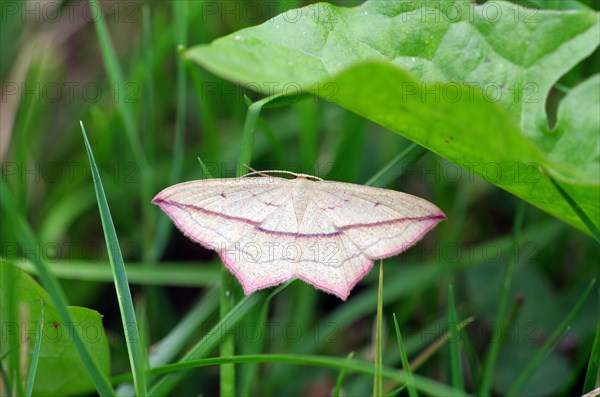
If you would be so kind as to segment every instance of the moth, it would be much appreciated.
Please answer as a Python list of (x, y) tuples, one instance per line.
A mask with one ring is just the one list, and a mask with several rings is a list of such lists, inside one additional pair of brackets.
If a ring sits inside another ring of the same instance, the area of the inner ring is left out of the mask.
[[(374, 260), (386, 258), (399, 254), (417, 242), (440, 221), (446, 218), (443, 212), (433, 204), (421, 198), (393, 190), (325, 180), (305, 174), (298, 174), (287, 171), (252, 172), (241, 178), (207, 179), (181, 183), (164, 189), (151, 201), (162, 209), (188, 238), (218, 253), (223, 263), (240, 282), (246, 294), (298, 278), (345, 301), (354, 286), (371, 270)], [(292, 174), (294, 179), (272, 176), (275, 173)]]

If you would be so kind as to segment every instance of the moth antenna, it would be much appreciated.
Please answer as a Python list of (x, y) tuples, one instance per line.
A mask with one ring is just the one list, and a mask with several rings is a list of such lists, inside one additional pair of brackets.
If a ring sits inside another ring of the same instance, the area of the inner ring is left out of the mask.
[(260, 173), (260, 172), (254, 169), (250, 166), (249, 165), (244, 163), (243, 166), (247, 168), (252, 173)]
[(259, 175), (265, 177), (273, 176), (270, 174), (283, 174), (292, 175), (297, 178), (313, 179), (319, 181), (323, 181), (323, 179), (319, 177), (313, 176), (308, 174), (298, 173), (286, 170), (269, 170), (257, 171), (253, 170), (253, 172), (247, 174), (241, 177), (245, 177), (255, 175)]
[(248, 165), (247, 164), (243, 164), (247, 169), (252, 171), (244, 175), (242, 175), (242, 177), (246, 177), (254, 175), (258, 175), (266, 177), (268, 176), (270, 176), (266, 173), (270, 171), (258, 171), (254, 169)]

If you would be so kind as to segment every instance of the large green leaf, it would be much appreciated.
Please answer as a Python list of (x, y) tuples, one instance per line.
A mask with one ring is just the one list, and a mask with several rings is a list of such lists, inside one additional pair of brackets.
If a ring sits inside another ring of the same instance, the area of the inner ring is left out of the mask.
[[(22, 349), (27, 349), (29, 362), (33, 349), (35, 337), (40, 322), (42, 302), (43, 300), (44, 319), (41, 335), (41, 346), (33, 392), (34, 396), (69, 396), (94, 391), (94, 385), (82, 362), (76, 349), (73, 344), (72, 336), (76, 326), (80, 329), (85, 345), (108, 377), (110, 365), (109, 348), (102, 322), (102, 317), (98, 312), (82, 307), (69, 307), (74, 324), (64, 324), (61, 319), (46, 291), (25, 272), (6, 262), (0, 260), (0, 279), (2, 283), (0, 306), (0, 318), (7, 318), (7, 304), (10, 300), (4, 294), (8, 291), (14, 291), (16, 304), (25, 304), (25, 311), (16, 327), (10, 327), (11, 331), (19, 332)], [(9, 325), (3, 323), (3, 329), (9, 329)], [(7, 286), (12, 282), (12, 287)]]
[(258, 26), (242, 30), (205, 45), (193, 47), (187, 53), (189, 57), (216, 74), (243, 84), (248, 88), (269, 94), (305, 90), (337, 103), (410, 139), (573, 225), (587, 231), (582, 221), (549, 182), (542, 169), (553, 175), (597, 226), (600, 222), (600, 193), (597, 78), (593, 78), (571, 91), (560, 106), (558, 126), (549, 130), (545, 109), (548, 92), (557, 80), (598, 46), (599, 14), (589, 10), (567, 11), (530, 10), (508, 2), (489, 2), (481, 6), (462, 1), (392, 1), (372, 0), (352, 9), (321, 3), (286, 12)]

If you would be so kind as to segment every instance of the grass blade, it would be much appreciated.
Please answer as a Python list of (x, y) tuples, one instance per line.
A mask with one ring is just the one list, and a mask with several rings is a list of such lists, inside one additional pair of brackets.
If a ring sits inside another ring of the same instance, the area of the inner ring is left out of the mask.
[[(505, 274), (498, 312), (495, 323), (499, 325), (502, 324), (502, 330), (507, 332), (502, 332), (501, 335), (509, 333), (506, 327), (508, 320), (507, 315), (509, 307), (509, 297), (514, 266), (517, 259), (516, 254), (517, 247), (521, 240), (521, 233), (526, 203), (521, 201), (517, 208), (513, 229), (513, 249), (510, 250), (510, 255), (507, 261), (506, 273)], [(480, 396), (490, 396), (492, 382), (495, 371), (495, 367), (503, 340), (502, 339), (492, 342), (486, 355), (483, 371), (481, 385), (479, 391)]]
[(1, 320), (3, 329), (2, 336), (3, 342), (0, 346), (3, 360), (7, 358), (7, 364), (0, 365), (2, 372), (3, 385), (6, 391), (6, 395), (19, 395), (23, 393), (23, 386), (21, 376), (21, 355), (22, 344), (19, 332), (7, 332), (8, 324), (19, 324), (22, 320), (19, 314), (17, 295), (15, 289), (15, 285), (12, 281), (17, 276), (15, 267), (9, 267), (7, 272), (0, 273), (0, 283), (3, 287), (0, 291), (0, 297), (7, 310), (0, 310), (0, 315), (5, 315)]
[(146, 157), (152, 164), (155, 150), (154, 138), (155, 134), (155, 121), (154, 123), (155, 107), (154, 89), (153, 78), (153, 52), (152, 21), (151, 8), (147, 3), (142, 6), (142, 39), (143, 45), (144, 79), (143, 110), (144, 117), (144, 133), (146, 153)]
[(383, 260), (380, 260), (379, 275), (378, 298), (376, 319), (375, 352), (375, 370), (374, 377), (373, 396), (377, 397), (382, 395), (382, 369), (383, 365), (382, 360), (382, 332), (383, 291)]
[(593, 221), (589, 217), (585, 212), (578, 204), (560, 185), (550, 174), (546, 172), (550, 182), (556, 189), (562, 197), (566, 200), (569, 205), (589, 230), (591, 235), (596, 239), (596, 241), (600, 242), (600, 231)]
[[(149, 370), (152, 375), (168, 373), (168, 376), (180, 376), (182, 372), (203, 366), (222, 365), (228, 363), (276, 363), (315, 366), (340, 370), (345, 367), (346, 372), (350, 371), (374, 376), (376, 370), (372, 362), (327, 356), (282, 354), (262, 354), (258, 355), (251, 355), (209, 358), (190, 360)], [(427, 395), (448, 397), (449, 396), (466, 396), (463, 392), (446, 385), (419, 375), (414, 374), (415, 386), (422, 392)], [(380, 376), (403, 385), (406, 381), (406, 374), (389, 367), (382, 367)], [(112, 378), (114, 382), (123, 382), (131, 378), (130, 373)]]
[(455, 304), (455, 299), (452, 285), (450, 285), (448, 289), (448, 318), (450, 338), (449, 340), (450, 362), (451, 378), (453, 387), (464, 392), (465, 389), (464, 382), (464, 376), (462, 368), (460, 341), (460, 333), (458, 329), (458, 316)]
[[(600, 386), (600, 316), (599, 316), (593, 345), (589, 360), (584, 384), (583, 389), (583, 394), (590, 392), (596, 388)], [(600, 289), (599, 291), (599, 299), (600, 297)]]
[(175, 183), (180, 179), (183, 168), (183, 156), (185, 152), (184, 139), (186, 112), (187, 87), (186, 68), (185, 61), (182, 54), (187, 43), (187, 26), (186, 22), (188, 11), (187, 6), (187, 2), (175, 1), (173, 7), (175, 30), (175, 35), (179, 49), (180, 56), (177, 57), (177, 69), (176, 74), (177, 78), (176, 85), (177, 89), (175, 131), (173, 146), (173, 157), (170, 178), (170, 183)]
[[(48, 293), (62, 321), (68, 324), (72, 324), (73, 320), (69, 312), (67, 299), (58, 281), (51, 271), (47, 263), (41, 259), (45, 256), (41, 251), (40, 246), (35, 240), (33, 232), (21, 214), (13, 209), (17, 208), (15, 200), (10, 190), (3, 180), (0, 180), (0, 190), (3, 192), (0, 195), (0, 206), (4, 209), (3, 214), (12, 224), (15, 234), (19, 236), (24, 248), (24, 251), (30, 260), (35, 266), (41, 283)], [(75, 326), (75, 332), (72, 333), (73, 342), (87, 371), (89, 374), (98, 392), (102, 396), (114, 396), (115, 394), (109, 381), (105, 374), (99, 368), (97, 363), (83, 342), (80, 329)]]
[(206, 165), (200, 157), (198, 157), (198, 160), (203, 171), (205, 175), (205, 177), (209, 179), (213, 178), (213, 176)]
[[(149, 331), (147, 311), (147, 306), (146, 302), (143, 298), (135, 307), (136, 318), (138, 322), (139, 336), (139, 345), (142, 347), (149, 346)], [(148, 352), (146, 348), (140, 348), (140, 356), (139, 360), (143, 366), (144, 374), (143, 374), (145, 383), (149, 383), (147, 380), (146, 372), (149, 367), (149, 361)], [(143, 392), (146, 392), (145, 388)]]
[[(4, 392), (3, 396), (4, 395), (8, 396), (14, 394), (11, 392), (12, 388), (11, 379), (10, 380), (9, 376), (5, 370), (5, 366), (4, 365), (0, 365), (0, 376), (4, 381), (1, 386), (3, 386)], [(7, 352), (1, 356), (0, 357), (0, 364), (2, 364), (3, 360), (8, 357), (9, 352)]]
[[(342, 367), (339, 374), (337, 378), (335, 388), (332, 397), (339, 397), (340, 395), (341, 388), (346, 369), (346, 365)], [(347, 362), (351, 361), (354, 355), (354, 352), (352, 352), (347, 356), (346, 361)]]
[[(203, 266), (189, 266), (178, 262), (172, 263), (164, 262), (162, 266), (149, 267), (144, 264), (128, 264), (128, 279), (130, 283), (146, 285), (202, 287), (211, 287), (217, 284), (219, 280), (220, 264), (216, 263), (203, 264)], [(88, 281), (113, 282), (112, 272), (108, 261), (99, 261), (91, 265), (88, 261), (57, 261), (52, 264), (51, 272), (60, 279)], [(37, 274), (35, 266), (32, 262), (24, 259), (16, 261), (6, 261), (32, 274)]]
[(385, 187), (394, 180), (400, 177), (406, 171), (406, 167), (399, 166), (402, 164), (410, 164), (414, 163), (423, 156), (429, 152), (427, 149), (415, 143), (411, 143), (408, 147), (397, 155), (385, 166), (378, 172), (365, 182), (366, 186)]
[(240, 177), (246, 174), (249, 170), (244, 165), (251, 165), (252, 152), (256, 134), (255, 133), (259, 122), (262, 109), (271, 102), (276, 102), (281, 98), (285, 99), (284, 95), (273, 95), (259, 100), (250, 104), (247, 113), (245, 120), (242, 138), (240, 153), (238, 163), (236, 169), (236, 176)]
[[(149, 346), (149, 341), (148, 337), (149, 331), (147, 312), (147, 306), (145, 296), (140, 301), (136, 302), (136, 316), (138, 323), (140, 344), (143, 346)], [(134, 385), (130, 383), (122, 383), (117, 389), (117, 396), (124, 396), (135, 395)], [(143, 355), (142, 359), (144, 363), (149, 363), (146, 349), (140, 349)], [(151, 381), (146, 373), (147, 383)]]
[(570, 325), (573, 319), (593, 289), (597, 279), (592, 279), (584, 293), (570, 312), (535, 355), (525, 369), (511, 386), (506, 396), (513, 396), (517, 395), (526, 382), (539, 367), (544, 360), (556, 346), (556, 344), (559, 339), (565, 332)]
[(103, 230), (114, 280), (126, 340), (130, 363), (134, 377), (136, 396), (146, 396), (145, 369), (146, 365), (139, 336), (139, 332), (133, 303), (120, 247), (100, 177), (84, 127), (81, 122), (82, 133), (90, 163)]
[(236, 176), (240, 177), (246, 174), (249, 170), (244, 165), (251, 165), (252, 151), (254, 143), (256, 130), (260, 119), (260, 115), (263, 107), (269, 101), (273, 99), (273, 97), (267, 97), (253, 103), (249, 106), (245, 120), (242, 136), (239, 159), (236, 169)]
[[(450, 331), (448, 331), (437, 339), (412, 361), (410, 365), (413, 370), (420, 368), (434, 353), (444, 346), (444, 345), (451, 337)], [(470, 316), (458, 324), (456, 327), (457, 332), (461, 332), (463, 329), (474, 321), (474, 317)]]
[[(224, 266), (221, 272), (221, 279), (220, 298), (219, 315), (222, 320), (226, 318), (235, 304), (235, 292), (237, 287), (235, 278)], [(225, 364), (220, 367), (220, 395), (224, 397), (234, 397), (236, 392), (235, 383), (235, 364)], [(219, 347), (219, 354), (222, 356), (231, 356), (235, 355), (235, 336), (230, 334), (223, 337), (222, 342)]]
[(36, 334), (33, 353), (28, 373), (25, 393), (24, 395), (28, 397), (32, 395), (33, 387), (39, 359), (39, 355), (41, 347), (42, 331), (44, 324), (44, 306), (43, 299), (40, 299), (41, 310), (40, 313), (40, 320), (38, 326), (36, 330)]
[(393, 314), (393, 317), (396, 334), (402, 366), (403, 370), (406, 375), (406, 384), (408, 391), (409, 397), (418, 397), (418, 393), (415, 387), (413, 374), (410, 366), (408, 358), (403, 341), (399, 326), (395, 314)]

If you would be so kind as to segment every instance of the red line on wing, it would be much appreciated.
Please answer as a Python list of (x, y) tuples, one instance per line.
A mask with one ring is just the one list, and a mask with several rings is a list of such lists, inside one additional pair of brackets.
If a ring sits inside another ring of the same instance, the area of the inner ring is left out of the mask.
[(351, 229), (356, 228), (367, 227), (371, 227), (392, 224), (399, 223), (407, 221), (423, 221), (437, 219), (441, 220), (446, 219), (445, 215), (441, 214), (437, 214), (435, 215), (431, 215), (419, 217), (408, 217), (398, 218), (390, 220), (370, 223), (351, 224), (349, 225), (338, 227), (338, 230), (342, 231)]
[(408, 217), (398, 218), (390, 220), (370, 223), (360, 223), (337, 227), (338, 231), (329, 233), (318, 233), (312, 234), (277, 231), (265, 229), (260, 226), (261, 223), (245, 218), (228, 215), (209, 210), (190, 204), (184, 204), (158, 198), (153, 199), (153, 204), (159, 204), (164, 203), (182, 208), (187, 208), (225, 219), (237, 221), (252, 225), (260, 232), (268, 234), (284, 236), (305, 237), (333, 237), (337, 236), (343, 231), (355, 228), (367, 227), (371, 227), (399, 223), (407, 221), (424, 221), (438, 219), (442, 220), (447, 218), (444, 214), (438, 214), (419, 217)]
[(198, 211), (206, 214), (215, 216), (220, 217), (224, 219), (232, 220), (241, 222), (256, 226), (260, 225), (260, 223), (246, 218), (232, 216), (205, 209), (191, 204), (184, 204), (159, 198), (155, 198), (153, 201), (154, 204), (159, 204), (163, 203), (177, 207), (190, 209)]

